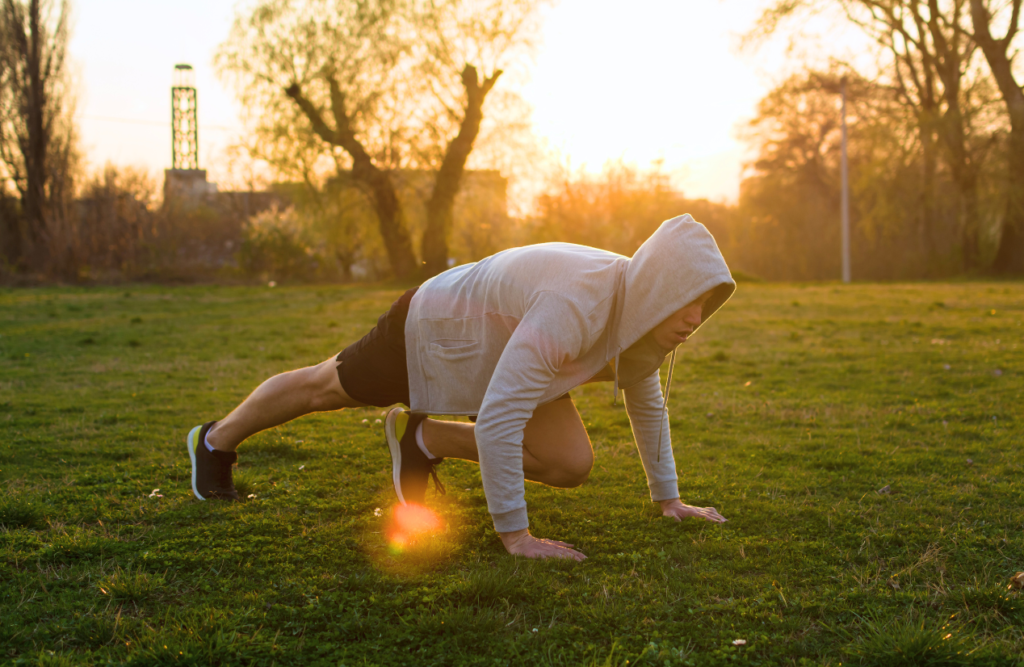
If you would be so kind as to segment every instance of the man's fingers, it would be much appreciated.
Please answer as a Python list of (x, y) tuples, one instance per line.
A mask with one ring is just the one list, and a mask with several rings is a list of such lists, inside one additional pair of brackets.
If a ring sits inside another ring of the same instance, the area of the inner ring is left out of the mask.
[(722, 523), (727, 520), (713, 507), (708, 508), (702, 508), (701, 512), (705, 519), (715, 522)]
[(583, 560), (587, 557), (579, 552), (569, 548), (546, 544), (547, 548), (538, 549), (536, 554), (531, 554), (531, 557), (536, 557), (544, 559), (549, 558), (572, 559), (578, 562)]
[(727, 521), (714, 507), (709, 507), (703, 508), (683, 505), (675, 507), (670, 510), (665, 512), (665, 516), (670, 516), (679, 521), (686, 517), (698, 517), (716, 523), (723, 523)]
[(563, 558), (569, 558), (573, 559), (578, 562), (580, 562), (586, 559), (586, 556), (580, 552), (573, 550), (574, 549), (563, 548), (559, 553), (558, 557)]
[(555, 540), (541, 539), (540, 541), (561, 547), (573, 547), (573, 544)]
[(716, 508), (712, 507), (710, 508), (705, 508), (708, 512), (711, 518), (715, 521), (721, 523), (727, 520), (718, 512)]
[(551, 553), (543, 555), (542, 558), (547, 558), (549, 557), (561, 559), (572, 559), (578, 562), (583, 560), (585, 557), (582, 553), (567, 549), (565, 550)]
[(552, 547), (549, 553), (555, 557), (562, 558), (572, 558), (578, 561), (581, 561), (587, 557), (580, 552), (570, 548), (563, 543), (554, 541), (550, 541)]
[(548, 558), (571, 559), (577, 561), (585, 560), (585, 555), (571, 548), (571, 544), (555, 540), (546, 539), (525, 535), (526, 539), (514, 545), (509, 548), (510, 553), (516, 554), (530, 558), (544, 559)]

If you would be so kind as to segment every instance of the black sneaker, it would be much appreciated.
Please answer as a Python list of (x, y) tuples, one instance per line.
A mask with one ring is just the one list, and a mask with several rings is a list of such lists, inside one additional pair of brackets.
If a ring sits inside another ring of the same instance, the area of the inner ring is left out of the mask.
[(238, 460), (235, 452), (210, 451), (205, 444), (206, 434), (215, 422), (211, 421), (201, 426), (197, 426), (190, 431), (187, 438), (187, 446), (192, 465), (192, 489), (195, 496), (201, 500), (216, 498), (221, 499), (238, 500), (239, 498), (232, 481), (232, 465)]
[(387, 415), (385, 422), (385, 433), (392, 461), (392, 474), (394, 487), (400, 503), (424, 503), (428, 478), (432, 476), (438, 493), (445, 494), (444, 488), (438, 479), (433, 467), (442, 462), (442, 458), (428, 459), (416, 443), (415, 433), (418, 426), (427, 416), (411, 413), (401, 408), (393, 408)]

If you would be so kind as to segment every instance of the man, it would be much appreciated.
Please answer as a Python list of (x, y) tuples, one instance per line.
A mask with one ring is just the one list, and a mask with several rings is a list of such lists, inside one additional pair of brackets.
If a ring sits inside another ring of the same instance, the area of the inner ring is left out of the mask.
[[(403, 403), (412, 410), (392, 409), (384, 424), (399, 501), (423, 503), (430, 476), (441, 491), (434, 467), (446, 457), (477, 461), (495, 529), (509, 553), (533, 557), (586, 558), (566, 543), (532, 537), (528, 530), (524, 479), (559, 487), (576, 487), (586, 480), (594, 460), (586, 430), (567, 392), (589, 381), (610, 380), (623, 389), (626, 407), (653, 499), (665, 514), (678, 520), (691, 516), (718, 522), (726, 521), (714, 508), (699, 508), (681, 504), (659, 371), (662, 361), (733, 295), (735, 284), (714, 240), (704, 227), (686, 214), (665, 222), (630, 258), (584, 246), (554, 243), (509, 249), (478, 262), (448, 270), (401, 296), (366, 337), (319, 365), (278, 375), (264, 382), (225, 419), (193, 428), (187, 442), (193, 465), (193, 492), (199, 498), (237, 498), (230, 476), (236, 447), (250, 435), (312, 412)], [(467, 415), (475, 424), (427, 419), (428, 414)]]

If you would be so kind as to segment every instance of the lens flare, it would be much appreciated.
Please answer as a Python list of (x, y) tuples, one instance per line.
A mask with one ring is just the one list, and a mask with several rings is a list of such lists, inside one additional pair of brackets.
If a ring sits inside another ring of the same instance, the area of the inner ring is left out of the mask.
[(407, 504), (394, 506), (390, 523), (386, 532), (389, 549), (394, 553), (400, 553), (410, 546), (419, 538), (433, 535), (441, 531), (443, 523), (439, 515), (425, 506), (414, 504)]

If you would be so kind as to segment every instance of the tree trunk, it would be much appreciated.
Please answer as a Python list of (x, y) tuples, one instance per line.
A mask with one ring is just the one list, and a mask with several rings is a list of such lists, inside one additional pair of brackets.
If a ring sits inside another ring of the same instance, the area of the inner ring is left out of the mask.
[(448, 255), (447, 236), (452, 225), (454, 201), (460, 187), (465, 165), (479, 131), (483, 116), (482, 107), (486, 96), (502, 72), (500, 69), (480, 83), (475, 66), (467, 65), (462, 73), (462, 80), (467, 96), (467, 102), (458, 134), (449, 144), (435, 181), (431, 196), (427, 203), (427, 222), (421, 245), (425, 277), (433, 276), (447, 269)]
[[(873, 30), (876, 39), (893, 53), (897, 84), (904, 100), (917, 113), (922, 142), (922, 155), (925, 165), (923, 216), (926, 225), (932, 227), (936, 224), (935, 207), (935, 183), (937, 151), (942, 148), (941, 156), (950, 169), (953, 182), (947, 186), (953, 199), (963, 267), (967, 269), (977, 268), (979, 255), (978, 168), (972, 161), (968, 143), (967, 121), (961, 107), (962, 78), (976, 46), (962, 21), (968, 0), (954, 0), (942, 3), (938, 0), (859, 0), (875, 21), (887, 27), (884, 31)], [(934, 236), (931, 229), (923, 235), (929, 256), (934, 259)], [(939, 138), (939, 146), (932, 140)]]
[(1009, 188), (1006, 213), (999, 245), (993, 267), (994, 272), (1006, 275), (1024, 276), (1024, 91), (1015, 80), (1009, 50), (1018, 29), (1021, 12), (1022, 0), (1013, 0), (1006, 36), (996, 40), (991, 34), (991, 16), (983, 0), (971, 0), (971, 11), (975, 37), (984, 54), (1003, 97), (1011, 124), (1008, 177)]
[(39, 0), (31, 0), (29, 6), (29, 22), (25, 57), (27, 93), (26, 123), (27, 127), (27, 149), (24, 154), (27, 185), (23, 210), (29, 226), (32, 244), (37, 247), (44, 231), (47, 176), (46, 164), (48, 137), (44, 127), (44, 111), (47, 106), (42, 70), (41, 56), (40, 11)]
[(332, 76), (329, 81), (331, 93), (332, 111), (335, 122), (335, 130), (328, 127), (317, 108), (303, 95), (298, 84), (291, 85), (285, 91), (298, 105), (310, 121), (316, 134), (330, 144), (342, 147), (353, 159), (352, 178), (367, 188), (378, 219), (379, 228), (393, 273), (400, 279), (408, 279), (414, 275), (418, 269), (409, 235), (404, 222), (404, 214), (389, 174), (374, 165), (372, 159), (351, 129), (351, 121), (345, 109), (345, 99), (336, 80)]
[(7, 227), (16, 245), (13, 262), (20, 267), (52, 268), (55, 258), (45, 256), (57, 240), (48, 228), (55, 197), (64, 192), (59, 186), (54, 192), (55, 173), (66, 178), (70, 145), (55, 153), (53, 146), (60, 146), (66, 92), (61, 86), (66, 76), (65, 59), (68, 36), (67, 0), (1, 0), (0, 68), (3, 72), (3, 116), (0, 120), (4, 131), (0, 139), (0, 156), (19, 191), (20, 203), (19, 218)]
[(9, 267), (17, 267), (22, 258), (22, 234), (20, 212), (16, 210), (14, 202), (6, 197), (4, 192), (0, 191), (0, 262)]
[[(978, 199), (978, 176), (976, 166), (972, 163), (968, 150), (963, 116), (958, 107), (952, 106), (952, 101), (948, 101), (946, 113), (941, 120), (941, 131), (953, 182), (956, 220), (960, 235), (962, 264), (965, 270), (971, 271), (978, 268), (980, 263)], [(951, 99), (955, 99), (956, 92), (945, 95)]]
[(936, 208), (935, 203), (936, 187), (937, 161), (935, 154), (935, 144), (930, 128), (921, 120), (919, 115), (918, 127), (922, 150), (922, 190), (920, 200), (921, 232), (925, 245), (928, 260), (928, 270), (931, 271), (936, 257), (936, 247), (934, 229), (936, 222)]
[(957, 0), (947, 8), (947, 18), (943, 20), (939, 0), (927, 0), (928, 12), (927, 18), (920, 16), (919, 6), (914, 8), (922, 27), (926, 24), (932, 39), (933, 53), (927, 53), (922, 42), (922, 51), (942, 82), (946, 109), (940, 120), (940, 129), (955, 187), (957, 223), (960, 231), (963, 267), (969, 270), (977, 268), (980, 262), (979, 234), (980, 220), (978, 208), (978, 171), (968, 148), (967, 121), (961, 108), (962, 81), (965, 67), (970, 62), (975, 46), (963, 24), (965, 0)]
[(1005, 218), (999, 245), (992, 269), (999, 274), (1017, 276), (1024, 276), (1024, 118), (1020, 118), (1010, 135), (1008, 181), (1010, 188)]
[(3, 39), (9, 42), (5, 47), (8, 57), (9, 90), (5, 91), (11, 98), (10, 102), (18, 106), (23, 125), (6, 140), (15, 142), (22, 161), (21, 210), (24, 226), (20, 231), (19, 247), (22, 258), (27, 260), (30, 255), (38, 253), (43, 234), (47, 173), (46, 162), (48, 138), (46, 131), (45, 114), (47, 102), (44, 74), (42, 67), (43, 49), (41, 29), (40, 0), (30, 0), (27, 7), (14, 0), (5, 0), (3, 6), (5, 29)]

